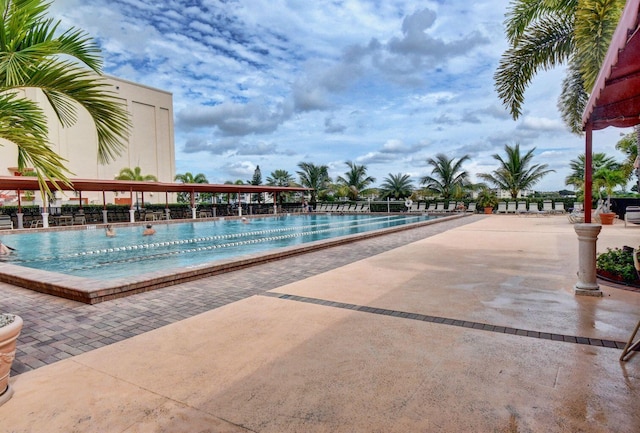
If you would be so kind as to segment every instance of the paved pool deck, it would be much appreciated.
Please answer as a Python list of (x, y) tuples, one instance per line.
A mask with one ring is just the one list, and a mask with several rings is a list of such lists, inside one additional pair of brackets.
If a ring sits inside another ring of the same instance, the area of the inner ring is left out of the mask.
[[(24, 318), (27, 304), (53, 316), (60, 311), (68, 318), (47, 328), (43, 317), (31, 339), (46, 333), (46, 340), (24, 343), (17, 360), (26, 357), (25, 347), (50, 348), (52, 357), (61, 350), (60, 337), (72, 331), (101, 346), (62, 360), (29, 367), (10, 379), (16, 395), (0, 408), (0, 432), (540, 432), (640, 432), (640, 353), (620, 363), (620, 349), (640, 317), (640, 294), (602, 283), (603, 298), (574, 296), (577, 265), (577, 236), (565, 217), (526, 217), (493, 215), (468, 217), (418, 230), (316, 252), (257, 267), (95, 305), (84, 305), (0, 284), (3, 310), (8, 303)], [(640, 244), (640, 227), (624, 228), (621, 222), (602, 229), (598, 249)], [(163, 311), (173, 295), (184, 301), (175, 305), (180, 317), (167, 316), (167, 325), (159, 328), (156, 308)], [(117, 334), (121, 322), (140, 334), (99, 341), (100, 332)], [(209, 299), (211, 292), (220, 298), (218, 308)], [(194, 313), (181, 312), (186, 304), (193, 306)]]

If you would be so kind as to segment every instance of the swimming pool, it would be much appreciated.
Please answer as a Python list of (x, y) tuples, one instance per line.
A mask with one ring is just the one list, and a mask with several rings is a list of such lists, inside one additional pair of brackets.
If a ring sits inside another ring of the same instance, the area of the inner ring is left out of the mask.
[[(71, 299), (87, 296), (104, 298), (115, 297), (116, 291), (142, 291), (225, 271), (231, 262), (268, 254), (285, 254), (305, 245), (384, 230), (428, 222), (435, 218), (424, 215), (351, 215), (308, 214), (257, 218), (244, 221), (237, 219), (220, 219), (205, 221), (155, 224), (156, 235), (142, 236), (143, 226), (116, 227), (116, 237), (106, 237), (103, 228), (88, 225), (86, 230), (34, 232), (2, 235), (2, 242), (16, 249), (15, 253), (2, 260), (0, 267), (2, 280), (49, 293), (77, 290), (83, 293)], [(29, 278), (31, 285), (22, 281), (30, 272), (37, 272), (36, 276)]]

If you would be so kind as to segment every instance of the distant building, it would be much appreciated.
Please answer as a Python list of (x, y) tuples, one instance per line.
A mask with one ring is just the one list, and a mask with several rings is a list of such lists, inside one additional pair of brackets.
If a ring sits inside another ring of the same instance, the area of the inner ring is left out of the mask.
[[(131, 116), (132, 126), (129, 139), (123, 152), (116, 160), (106, 165), (99, 165), (97, 157), (97, 134), (91, 117), (82, 108), (77, 111), (78, 120), (73, 127), (63, 128), (40, 90), (28, 88), (23, 91), (25, 96), (40, 103), (44, 107), (49, 123), (49, 139), (55, 152), (67, 160), (66, 165), (71, 173), (70, 177), (88, 179), (114, 179), (123, 168), (140, 167), (144, 175), (153, 174), (160, 182), (173, 182), (176, 173), (175, 164), (173, 106), (172, 93), (113, 77), (105, 77), (111, 88), (125, 103)], [(15, 144), (1, 139), (0, 144), (0, 176), (19, 175), (17, 168), (18, 151)], [(83, 192), (83, 201), (102, 203), (102, 192)], [(5, 201), (16, 193), (12, 191), (3, 191), (0, 184), (0, 197), (4, 195)], [(149, 197), (145, 194), (145, 201), (154, 202), (164, 202), (165, 197)], [(67, 193), (62, 202), (78, 200), (73, 194)], [(115, 194), (107, 193), (107, 203), (114, 203)], [(129, 194), (118, 194), (120, 200), (129, 198)], [(41, 201), (36, 193), (36, 204)]]

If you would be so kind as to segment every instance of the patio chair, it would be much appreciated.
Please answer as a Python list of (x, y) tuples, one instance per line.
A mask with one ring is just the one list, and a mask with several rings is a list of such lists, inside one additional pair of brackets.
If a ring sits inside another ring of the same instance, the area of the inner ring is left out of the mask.
[(435, 212), (436, 210), (436, 204), (437, 203), (434, 202), (430, 203), (427, 209), (427, 212)]
[(440, 213), (446, 212), (445, 211), (445, 207), (444, 202), (438, 202), (436, 206), (435, 212)]
[(513, 213), (515, 214), (517, 209), (517, 205), (515, 201), (509, 201), (507, 204), (507, 213)]
[(424, 202), (419, 202), (418, 204), (417, 211), (420, 212), (425, 212), (426, 210), (426, 203)]
[(560, 201), (559, 201), (555, 203), (554, 208), (554, 213), (558, 214), (562, 214), (566, 213), (564, 202)]
[(456, 202), (454, 201), (450, 201), (446, 210), (446, 212), (454, 212), (456, 209)]
[(506, 213), (507, 211), (507, 203), (503, 201), (501, 201), (498, 203), (498, 207), (496, 213)]
[(527, 212), (527, 205), (526, 201), (518, 201), (517, 204), (516, 213), (520, 215), (526, 214)]
[(553, 203), (551, 200), (545, 200), (544, 199), (543, 204), (542, 212), (547, 214), (551, 214), (554, 212)]
[(466, 212), (470, 213), (474, 213), (476, 212), (476, 208), (477, 204), (474, 202), (470, 202), (468, 206)]
[(625, 210), (624, 220), (625, 226), (626, 228), (628, 224), (640, 224), (640, 206), (627, 206)]
[(0, 215), (0, 229), (13, 229), (13, 223), (11, 217), (8, 215)]
[(528, 208), (528, 214), (533, 214), (538, 215), (542, 214), (542, 211), (539, 210), (538, 203), (533, 201), (529, 203)]

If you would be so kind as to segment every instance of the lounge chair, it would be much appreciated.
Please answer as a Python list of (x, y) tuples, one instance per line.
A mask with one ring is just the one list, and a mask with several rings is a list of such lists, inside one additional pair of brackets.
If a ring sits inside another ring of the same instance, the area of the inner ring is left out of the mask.
[(528, 213), (527, 212), (527, 205), (526, 201), (518, 201), (517, 204), (516, 213), (520, 215)]
[(573, 207), (573, 211), (583, 211), (584, 209), (584, 203), (582, 202), (574, 202)]
[(509, 201), (507, 204), (507, 213), (513, 213), (515, 214), (517, 209), (517, 205), (515, 201)]
[(436, 204), (437, 203), (433, 202), (431, 204), (430, 202), (428, 209), (427, 207), (427, 212), (435, 212), (436, 210)]
[(450, 201), (446, 210), (446, 212), (454, 212), (456, 209), (456, 202), (452, 201)]
[(477, 206), (475, 202), (470, 202), (468, 206), (466, 212), (471, 213), (475, 213), (476, 211), (476, 206)]
[(560, 201), (559, 201), (555, 203), (554, 208), (554, 213), (558, 214), (562, 214), (566, 213), (566, 211), (564, 206), (564, 202)]
[(626, 228), (628, 224), (640, 224), (640, 206), (627, 206), (625, 210), (624, 220), (625, 226)]
[(529, 203), (528, 208), (528, 214), (533, 214), (538, 215), (542, 214), (542, 210), (541, 212), (538, 207), (538, 203), (533, 201)]
[(498, 203), (498, 207), (496, 213), (507, 213), (507, 203), (503, 201), (502, 201)]
[(0, 215), (0, 229), (13, 229), (13, 223), (11, 217), (8, 215)]
[(435, 212), (440, 213), (446, 212), (445, 211), (445, 207), (444, 202), (438, 202), (436, 207)]
[(417, 211), (420, 212), (425, 212), (426, 210), (426, 203), (424, 202), (419, 202), (417, 207)]
[(543, 204), (542, 212), (547, 214), (551, 214), (554, 212), (553, 203), (551, 200), (545, 200), (544, 199)]

